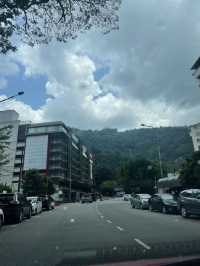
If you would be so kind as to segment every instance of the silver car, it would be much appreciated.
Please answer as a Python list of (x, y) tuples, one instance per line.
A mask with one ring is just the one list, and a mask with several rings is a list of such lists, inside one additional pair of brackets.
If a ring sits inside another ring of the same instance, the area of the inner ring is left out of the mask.
[(4, 214), (2, 209), (0, 209), (0, 230), (4, 222)]
[(130, 200), (132, 208), (144, 209), (148, 209), (149, 205), (149, 200), (151, 196), (148, 194), (136, 194), (132, 195), (132, 196)]
[(32, 210), (32, 214), (36, 215), (42, 212), (42, 202), (40, 198), (41, 197), (35, 196), (31, 197), (27, 197), (27, 199), (31, 204)]

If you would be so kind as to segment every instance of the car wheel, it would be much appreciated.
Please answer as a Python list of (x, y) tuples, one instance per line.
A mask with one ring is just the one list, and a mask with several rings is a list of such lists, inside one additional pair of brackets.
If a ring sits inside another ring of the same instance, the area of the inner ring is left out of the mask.
[(185, 218), (189, 217), (189, 215), (186, 208), (183, 206), (181, 208), (181, 216)]
[(17, 217), (16, 220), (17, 223), (21, 223), (23, 219), (23, 212), (21, 209), (20, 212), (19, 212)]
[[(27, 218), (30, 219), (32, 214), (31, 209), (32, 208), (29, 208), (29, 212), (28, 213)], [(36, 213), (37, 215), (37, 210)]]
[(3, 223), (3, 219), (1, 215), (0, 217), (0, 230), (1, 230)]
[(149, 209), (152, 213), (153, 209), (151, 203), (149, 206)]
[(163, 214), (167, 214), (167, 210), (166, 206), (163, 206), (162, 208), (162, 212)]

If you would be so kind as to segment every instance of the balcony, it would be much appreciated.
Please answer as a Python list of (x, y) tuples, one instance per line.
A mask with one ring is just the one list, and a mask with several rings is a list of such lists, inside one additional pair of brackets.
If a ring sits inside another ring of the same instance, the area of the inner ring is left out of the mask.
[(21, 164), (22, 162), (22, 160), (17, 158), (15, 160), (15, 164)]
[(50, 142), (52, 143), (50, 144), (57, 145), (63, 145), (63, 146), (68, 144), (64, 141), (60, 140), (54, 140)]
[(59, 165), (50, 165), (49, 168), (49, 170), (59, 170), (63, 171), (67, 168)]
[(23, 151), (21, 150), (17, 150), (16, 153), (16, 155), (23, 155)]
[(61, 153), (65, 154), (68, 152), (66, 151), (62, 148), (51, 148), (50, 151), (50, 153)]
[(17, 148), (25, 147), (25, 143), (24, 142), (21, 142), (17, 143)]
[(22, 170), (18, 167), (17, 166), (14, 170), (14, 173), (20, 173), (20, 170)]

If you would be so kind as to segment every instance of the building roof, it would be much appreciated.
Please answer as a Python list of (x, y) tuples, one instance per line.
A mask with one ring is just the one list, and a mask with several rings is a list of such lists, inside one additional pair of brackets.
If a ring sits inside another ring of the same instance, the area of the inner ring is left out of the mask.
[(191, 69), (192, 70), (198, 69), (200, 66), (200, 57), (199, 57), (192, 66)]

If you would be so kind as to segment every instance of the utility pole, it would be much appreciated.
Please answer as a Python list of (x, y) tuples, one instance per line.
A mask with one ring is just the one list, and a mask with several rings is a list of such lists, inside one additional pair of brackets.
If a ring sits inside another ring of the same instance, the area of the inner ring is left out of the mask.
[(71, 203), (71, 195), (72, 179), (72, 168), (71, 170), (72, 166), (72, 138), (71, 134), (72, 134), (70, 131), (69, 142), (69, 200)]
[[(156, 139), (156, 144), (158, 148), (158, 158), (159, 162), (160, 174), (161, 178), (163, 178), (163, 169), (162, 164), (161, 151), (160, 144), (157, 132), (155, 135)], [(142, 127), (146, 127), (154, 129), (152, 128), (154, 127), (149, 125), (143, 124), (141, 124)]]

